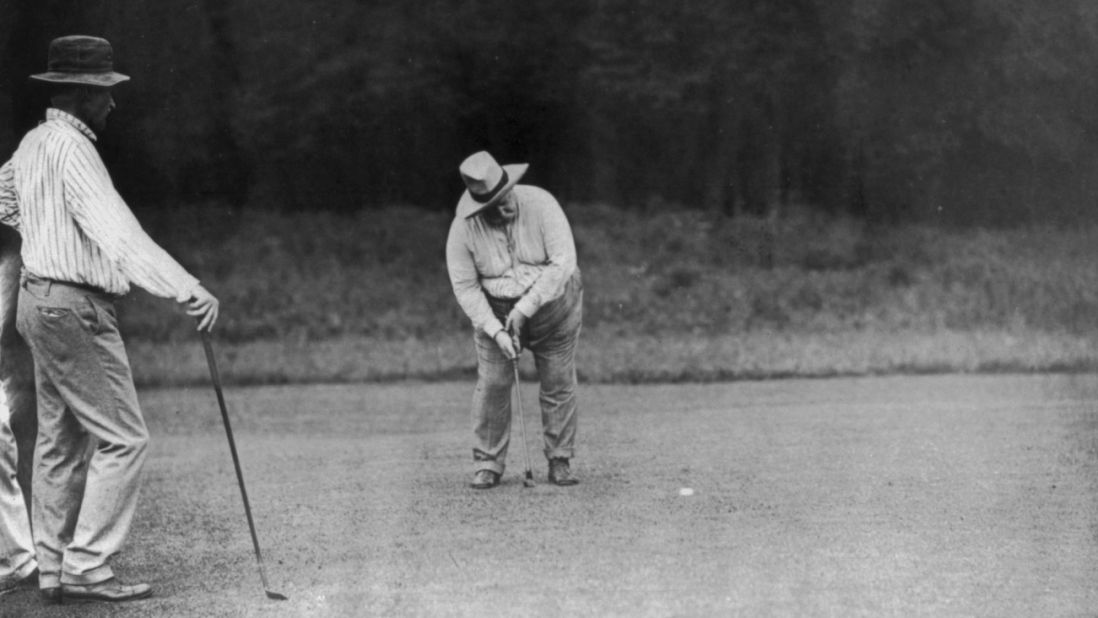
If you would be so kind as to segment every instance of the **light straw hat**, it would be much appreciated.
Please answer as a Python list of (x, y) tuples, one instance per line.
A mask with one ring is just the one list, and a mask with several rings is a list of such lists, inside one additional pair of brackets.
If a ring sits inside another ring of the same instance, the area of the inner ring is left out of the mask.
[(457, 208), (457, 215), (466, 218), (472, 217), (495, 205), (525, 174), (530, 165), (524, 163), (500, 166), (488, 152), (480, 151), (469, 156), (460, 164), (459, 171), (467, 189), (460, 199)]

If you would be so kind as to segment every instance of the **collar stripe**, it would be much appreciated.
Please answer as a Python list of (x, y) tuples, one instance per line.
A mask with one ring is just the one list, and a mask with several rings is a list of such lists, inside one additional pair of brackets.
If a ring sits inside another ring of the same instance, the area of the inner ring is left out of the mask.
[(48, 108), (46, 115), (47, 121), (52, 120), (59, 120), (68, 123), (78, 130), (93, 142), (97, 140), (96, 134), (82, 121), (76, 117), (68, 113), (56, 108)]

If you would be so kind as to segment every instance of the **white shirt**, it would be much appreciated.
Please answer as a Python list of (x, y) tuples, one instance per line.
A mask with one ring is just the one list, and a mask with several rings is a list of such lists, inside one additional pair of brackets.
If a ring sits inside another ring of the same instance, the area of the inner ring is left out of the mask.
[(576, 271), (577, 261), (572, 231), (560, 206), (550, 193), (540, 188), (528, 185), (517, 185), (512, 188), (517, 202), (517, 216), (503, 227), (491, 227), (481, 215), (468, 219), (458, 215), (451, 224), (446, 247), (447, 266), (453, 289), (460, 305), (475, 327), (492, 337), (504, 327), (491, 311), (484, 293), (496, 298), (518, 299), (515, 307), (527, 317), (533, 316), (543, 305), (562, 296), (569, 280)]
[(25, 270), (30, 274), (45, 278), (90, 286), (118, 295), (128, 293), (131, 282), (158, 296), (184, 302), (189, 299), (199, 282), (149, 237), (116, 190), (106, 168), (93, 143), (97, 136), (82, 122), (68, 113), (50, 108), (45, 121), (27, 133), (11, 159), (0, 168), (0, 222), (14, 227), (22, 234), (22, 257)]

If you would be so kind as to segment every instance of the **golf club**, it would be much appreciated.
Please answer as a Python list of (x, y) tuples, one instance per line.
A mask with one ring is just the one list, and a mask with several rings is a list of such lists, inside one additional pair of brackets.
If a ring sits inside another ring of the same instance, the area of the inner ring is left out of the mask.
[(269, 585), (245, 486), (243, 475), (222, 391), (221, 382), (208, 332), (200, 331), (202, 341), (204, 349), (228, 441), (237, 478), (243, 501), (246, 517), (254, 547), (256, 559), (265, 593), (269, 599), (280, 600), (288, 600), (288, 598), (280, 593), (271, 591)]
[(524, 487), (534, 487), (535, 483), (532, 472), (528, 443), (527, 443), (525, 423), (522, 402), (522, 397), (520, 376), (519, 369), (519, 358), (517, 355), (513, 360), (513, 365), (515, 382), (514, 387), (517, 413), (519, 418), (522, 438), (525, 463), (525, 478), (523, 482)]

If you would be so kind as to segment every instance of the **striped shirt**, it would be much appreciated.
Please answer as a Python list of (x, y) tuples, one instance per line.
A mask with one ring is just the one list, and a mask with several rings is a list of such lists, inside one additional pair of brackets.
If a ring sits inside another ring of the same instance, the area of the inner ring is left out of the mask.
[(497, 298), (519, 299), (515, 307), (527, 317), (533, 316), (539, 308), (563, 295), (567, 282), (577, 270), (576, 253), (571, 229), (561, 207), (548, 191), (529, 185), (517, 185), (512, 189), (517, 201), (517, 216), (504, 227), (492, 227), (480, 216), (467, 219), (459, 214), (451, 223), (446, 248), (447, 266), (453, 289), (459, 303), (475, 328), (493, 337), (504, 328), (491, 310), (484, 294)]
[(106, 168), (93, 143), (97, 136), (82, 122), (68, 113), (52, 108), (47, 111), (46, 120), (26, 134), (12, 158), (0, 168), (0, 223), (15, 227), (22, 234), (22, 257), (25, 271), (33, 276), (90, 286), (118, 296), (127, 293), (132, 283), (157, 296), (186, 302), (199, 282), (149, 237), (116, 190)]

